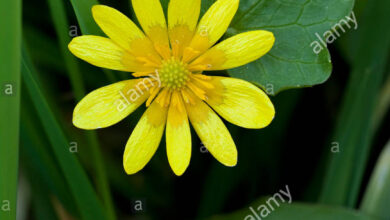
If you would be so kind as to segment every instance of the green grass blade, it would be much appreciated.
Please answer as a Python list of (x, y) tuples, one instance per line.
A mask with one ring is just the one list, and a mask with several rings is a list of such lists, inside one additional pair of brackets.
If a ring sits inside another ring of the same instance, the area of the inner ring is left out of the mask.
[(386, 114), (389, 110), (390, 106), (390, 75), (389, 75), (382, 89), (380, 97), (378, 106), (376, 110), (374, 121), (374, 127), (376, 127), (380, 126), (383, 121), (384, 117), (385, 119)]
[(106, 215), (88, 178), (85, 172), (74, 155), (69, 150), (69, 145), (68, 141), (56, 120), (48, 104), (45, 99), (38, 83), (35, 71), (27, 55), (25, 50), (23, 50), (22, 63), (22, 72), (23, 80), (32, 99), (34, 105), (44, 129), (49, 139), (49, 141), (53, 149), (54, 153), (73, 195), (82, 219), (89, 220), (95, 220), (106, 219)]
[[(68, 33), (68, 29), (69, 25), (67, 19), (63, 2), (60, 0), (48, 0), (49, 7), (51, 12), (60, 46), (61, 51), (71, 80), (71, 84), (77, 101), (81, 100), (85, 95), (85, 89), (83, 83), (82, 77), (80, 71), (76, 58), (70, 53), (67, 46), (71, 39)], [(95, 180), (98, 190), (98, 191), (103, 199), (103, 203), (106, 208), (109, 219), (115, 219), (115, 214), (106, 173), (101, 153), (99, 149), (99, 143), (95, 132), (87, 132), (86, 134), (89, 145), (96, 176)]]
[(20, 89), (21, 36), (22, 16), (22, 4), (20, 0), (14, 0), (10, 1), (0, 1), (0, 12), (1, 16), (0, 23), (1, 32), (0, 37), (0, 61), (1, 59), (0, 71), (0, 150), (0, 219), (5, 220), (12, 220), (16, 218), (16, 203), (18, 168), (19, 134)]
[(387, 9), (390, 7), (390, 1), (384, 0), (368, 1), (358, 30), (354, 34), (360, 34), (359, 41), (355, 43), (358, 47), (352, 62), (353, 67), (344, 97), (340, 115), (332, 141), (338, 142), (340, 149), (340, 153), (332, 153), (328, 166), (320, 199), (321, 202), (331, 204), (346, 205), (352, 208), (356, 203), (370, 150), (371, 142), (375, 132), (373, 120), (375, 113), (375, 109), (378, 102), (381, 84), (383, 80), (385, 71), (387, 58), (390, 46), (390, 29), (388, 29), (390, 22)]
[(72, 5), (74, 10), (81, 29), (82, 33), (88, 35), (102, 35), (102, 32), (98, 26), (95, 22), (92, 15), (92, 6), (100, 3), (96, 0), (71, 0)]
[[(103, 33), (94, 20), (92, 14), (92, 6), (97, 5), (100, 3), (96, 0), (71, 0), (72, 5), (82, 32), (85, 35), (103, 35)], [(117, 80), (113, 72), (112, 71), (107, 69), (103, 69), (103, 71), (110, 82), (116, 82)]]
[(67, 19), (63, 2), (60, 0), (48, 0), (49, 7), (56, 32), (60, 48), (67, 70), (69, 74), (71, 83), (75, 96), (79, 99), (85, 94), (85, 91), (82, 78), (80, 72), (76, 59), (70, 52), (67, 46), (71, 39), (69, 35), (68, 29), (69, 25)]
[(390, 140), (380, 156), (372, 176), (369, 183), (368, 187), (364, 195), (362, 203), (360, 208), (362, 212), (384, 219), (390, 219), (389, 205), (390, 203)]
[(46, 194), (55, 195), (58, 199), (72, 214), (76, 214), (76, 208), (74, 203), (74, 199), (69, 192), (69, 188), (59, 166), (56, 163), (55, 157), (52, 152), (43, 129), (39, 120), (38, 116), (35, 112), (32, 102), (25, 89), (22, 90), (23, 94), (21, 109), (21, 118), (20, 151), (21, 165), (31, 183), (39, 185), (46, 191)]

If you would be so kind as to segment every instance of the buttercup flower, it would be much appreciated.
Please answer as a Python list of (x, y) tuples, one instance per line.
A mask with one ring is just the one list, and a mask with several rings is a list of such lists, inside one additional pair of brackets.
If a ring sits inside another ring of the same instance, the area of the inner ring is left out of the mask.
[(69, 45), (70, 51), (76, 56), (96, 66), (130, 72), (139, 79), (132, 79), (115, 83), (96, 90), (88, 94), (75, 108), (73, 118), (74, 126), (84, 129), (94, 129), (108, 127), (122, 120), (145, 102), (148, 107), (133, 131), (126, 145), (123, 160), (124, 169), (129, 174), (134, 174), (143, 168), (149, 161), (159, 146), (164, 130), (166, 135), (166, 149), (169, 162), (175, 175), (182, 175), (189, 165), (191, 154), (191, 137), (189, 121), (209, 152), (220, 162), (227, 166), (235, 166), (237, 162), (237, 151), (231, 135), (216, 112), (229, 122), (245, 128), (264, 128), (271, 122), (275, 113), (272, 103), (262, 90), (243, 80), (225, 77), (203, 75), (203, 71), (213, 71), (233, 68), (244, 65), (261, 57), (271, 49), (275, 39), (271, 32), (259, 30), (242, 33), (227, 39), (213, 46), (222, 36), (227, 29), (238, 8), (239, 0), (218, 0), (211, 6), (198, 23), (200, 12), (201, 0), (171, 0), (168, 8), (167, 23), (159, 0), (132, 0), (133, 7), (143, 31), (124, 15), (115, 9), (101, 5), (93, 6), (92, 11), (95, 21), (109, 38), (97, 36), (82, 36), (74, 38)]

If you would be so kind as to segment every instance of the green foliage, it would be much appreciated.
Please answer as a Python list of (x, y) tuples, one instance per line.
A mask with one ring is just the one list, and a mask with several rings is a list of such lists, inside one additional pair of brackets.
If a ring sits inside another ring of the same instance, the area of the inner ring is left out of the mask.
[(268, 30), (274, 33), (276, 40), (275, 44), (269, 53), (260, 59), (247, 65), (228, 71), (232, 76), (250, 81), (258, 85), (267, 91), (267, 88), (273, 87), (273, 92), (267, 92), (273, 95), (285, 89), (311, 86), (325, 82), (331, 74), (332, 68), (329, 52), (325, 47), (318, 55), (312, 51), (311, 43), (317, 40), (316, 33), (322, 36), (324, 32), (331, 29), (335, 23), (349, 15), (353, 6), (354, 0), (315, 0), (311, 1), (301, 0), (273, 1), (251, 0), (249, 1), (241, 1), (239, 9), (228, 32), (229, 36), (246, 31), (263, 29)]
[[(70, 38), (67, 27), (69, 26), (65, 12), (65, 8), (61, 0), (48, 0), (49, 5), (57, 35), (59, 39), (59, 43), (60, 47), (67, 69), (68, 74), (69, 74), (76, 101), (80, 100), (86, 95), (82, 78), (79, 66), (76, 59), (70, 52), (67, 46), (71, 39)], [(99, 143), (95, 132), (86, 132), (87, 139), (89, 144), (91, 155), (93, 159), (93, 166), (95, 170), (96, 178), (96, 183), (98, 190), (100, 193), (110, 219), (115, 219), (115, 214), (105, 169), (101, 153), (99, 147)], [(89, 24), (85, 24), (86, 27), (90, 26)], [(90, 29), (94, 28), (92, 26)]]
[[(116, 125), (97, 132), (83, 131), (72, 126), (72, 112), (77, 101), (84, 97), (86, 93), (109, 83), (118, 81), (116, 72), (99, 69), (74, 57), (68, 50), (70, 24), (77, 22), (83, 34), (104, 35), (92, 18), (91, 7), (100, 3), (96, 0), (50, 0), (24, 1), (23, 14), (24, 19), (23, 32), (30, 54), (24, 49), (22, 67), (23, 87), (19, 84), (20, 56), (21, 6), (19, 0), (0, 2), (0, 11), (7, 19), (0, 19), (0, 27), (5, 27), (0, 35), (0, 83), (15, 82), (17, 94), (9, 99), (1, 94), (0, 119), (0, 220), (15, 219), (15, 200), (17, 187), (18, 139), (20, 138), (20, 167), (22, 179), (26, 179), (31, 192), (31, 200), (21, 191), (23, 205), (30, 204), (27, 215), (29, 219), (64, 219), (70, 218), (88, 220), (117, 219), (207, 219), (218, 220), (243, 219), (252, 213), (249, 207), (256, 208), (267, 201), (266, 195), (272, 195), (278, 186), (288, 184), (291, 188), (293, 204), (282, 204), (264, 219), (291, 220), (381, 220), (390, 218), (387, 206), (390, 200), (389, 145), (379, 158), (375, 158), (383, 147), (383, 140), (388, 140), (390, 81), (388, 65), (390, 43), (389, 14), (390, 2), (386, 0), (357, 0), (355, 11), (359, 26), (358, 30), (348, 29), (331, 49), (335, 73), (325, 85), (316, 88), (279, 92), (287, 89), (313, 86), (327, 81), (332, 70), (329, 51), (325, 48), (316, 56), (311, 42), (318, 40), (316, 33), (321, 35), (351, 13), (354, 0), (240, 0), (240, 7), (224, 39), (238, 33), (260, 29), (272, 31), (275, 35), (276, 42), (271, 52), (258, 60), (241, 68), (215, 73), (229, 75), (251, 81), (272, 95), (279, 94), (272, 98), (276, 111), (275, 119), (268, 128), (257, 130), (249, 130), (226, 124), (236, 144), (239, 154), (238, 165), (232, 168), (221, 165), (208, 153), (199, 153), (200, 141), (193, 133), (191, 165), (183, 176), (177, 178), (170, 170), (166, 155), (164, 140), (149, 165), (136, 175), (127, 175), (122, 168), (123, 149), (129, 136), (144, 110), (144, 106)], [(134, 14), (128, 10), (130, 1), (105, 1), (101, 3), (117, 8), (137, 23)], [(2, 212), (3, 196), (11, 200), (11, 212)], [(202, 0), (202, 15), (216, 0)], [(134, 212), (134, 202), (139, 199), (144, 202), (142, 212)], [(340, 153), (330, 153), (330, 142), (338, 142)], [(71, 153), (69, 150), (72, 141), (77, 141), (79, 153)], [(19, 94), (21, 94), (20, 137), (19, 132)], [(165, 11), (170, 0), (161, 0)], [(371, 166), (375, 161), (377, 166), (372, 174)]]
[(74, 155), (69, 150), (69, 142), (61, 129), (61, 127), (57, 122), (43, 94), (37, 81), (36, 73), (26, 52), (24, 50), (22, 61), (22, 70), (23, 80), (32, 99), (35, 108), (37, 112), (54, 153), (61, 169), (73, 195), (82, 219), (88, 220), (92, 220), (106, 219), (106, 215), (98, 199), (90, 182), (83, 169)]
[(381, 154), (379, 159), (377, 163), (369, 184), (366, 191), (360, 208), (362, 212), (385, 219), (390, 219), (390, 213), (388, 207), (390, 203), (390, 140)]
[(70, 0), (72, 4), (73, 8), (78, 20), (81, 29), (84, 35), (85, 34), (102, 35), (103, 33), (93, 19), (92, 12), (91, 10), (93, 5), (96, 5), (100, 3), (96, 0)]
[(390, 47), (390, 30), (387, 28), (390, 24), (390, 20), (387, 19), (390, 2), (386, 0), (370, 1), (366, 6), (359, 30), (355, 33), (359, 35), (359, 40), (355, 43), (358, 45), (357, 52), (352, 61), (353, 66), (347, 88), (345, 92), (343, 102), (334, 135), (333, 141), (337, 142), (340, 147), (340, 152), (331, 156), (328, 167), (321, 196), (321, 201), (325, 203), (344, 205), (351, 207), (356, 205), (367, 161), (375, 132), (377, 128), (373, 127), (373, 121), (375, 112), (379, 99), (379, 95), (386, 71), (387, 59)]
[(16, 218), (16, 201), (17, 189), (18, 167), (19, 137), (19, 123), (20, 101), (20, 66), (21, 56), (20, 52), (21, 48), (20, 44), (21, 40), (21, 29), (22, 9), (21, 0), (16, 0), (12, 1), (0, 1), (0, 13), (2, 17), (0, 20), (0, 27), (2, 30), (0, 36), (0, 90), (0, 171), (0, 219), (5, 220), (11, 220)]

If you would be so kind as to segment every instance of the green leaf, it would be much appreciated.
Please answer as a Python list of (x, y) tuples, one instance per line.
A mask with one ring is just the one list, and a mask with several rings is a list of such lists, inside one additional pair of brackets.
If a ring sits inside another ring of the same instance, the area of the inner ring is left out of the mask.
[(360, 208), (362, 212), (385, 219), (390, 219), (389, 205), (390, 203), (390, 140), (387, 145), (381, 154), (371, 178), (366, 191), (364, 195), (362, 203)]
[[(279, 207), (273, 202), (270, 203), (274, 209), (274, 212), (267, 203), (267, 199), (260, 199), (252, 204), (246, 208), (235, 212), (230, 214), (218, 216), (209, 219), (212, 220), (235, 220), (239, 219), (252, 220), (264, 219), (271, 220), (301, 220), (305, 219), (316, 220), (372, 220), (377, 219), (352, 210), (336, 207), (322, 205), (318, 205), (303, 203), (294, 203), (290, 204), (277, 202), (280, 206)], [(264, 210), (262, 217), (257, 208), (264, 204), (271, 213), (266, 216)], [(255, 211), (259, 218), (256, 217), (254, 213), (250, 209), (250, 207)]]
[(85, 91), (82, 78), (80, 72), (76, 59), (70, 52), (67, 46), (71, 39), (69, 35), (68, 29), (69, 25), (66, 16), (64, 6), (62, 1), (58, 0), (48, 0), (49, 8), (51, 13), (51, 17), (54, 23), (54, 25), (58, 39), (59, 45), (68, 73), (70, 77), (72, 88), (78, 100), (84, 95)]
[[(275, 44), (271, 51), (266, 55), (258, 60), (247, 65), (234, 69), (228, 71), (230, 75), (250, 81), (258, 85), (272, 95), (286, 89), (311, 86), (322, 83), (327, 80), (331, 73), (332, 67), (328, 50), (325, 48), (317, 55), (313, 50), (312, 43), (320, 40), (316, 37), (316, 33), (322, 36), (327, 30), (329, 30), (342, 19), (349, 15), (353, 6), (354, 0), (311, 0), (313, 1), (301, 0), (267, 1), (261, 0), (248, 0), (240, 2), (239, 9), (227, 33), (230, 36), (243, 32), (254, 30), (267, 30), (273, 32), (276, 39)], [(273, 91), (268, 88), (272, 87)]]
[[(21, 166), (29, 180), (30, 184), (37, 188), (33, 190), (35, 194), (39, 188), (45, 189), (45, 194), (55, 195), (67, 209), (70, 213), (75, 214), (76, 210), (73, 197), (69, 192), (69, 188), (59, 167), (52, 152), (41, 124), (32, 104), (32, 98), (28, 96), (26, 89), (21, 91), (23, 92), (21, 111), (20, 150)], [(35, 195), (39, 197), (44, 195)]]
[(376, 110), (374, 121), (374, 127), (377, 127), (381, 125), (381, 123), (383, 123), (387, 112), (389, 111), (390, 107), (390, 75), (389, 75), (381, 91), (379, 101), (378, 106)]
[[(59, 42), (60, 47), (67, 69), (68, 74), (69, 74), (72, 87), (77, 101), (81, 100), (85, 95), (85, 90), (82, 78), (78, 64), (76, 58), (69, 51), (67, 46), (70, 41), (70, 37), (68, 34), (68, 30), (67, 28), (69, 25), (66, 17), (65, 8), (61, 0), (48, 0), (49, 6), (53, 20)], [(93, 162), (93, 166), (95, 170), (96, 177), (95, 181), (99, 192), (100, 193), (110, 219), (115, 219), (115, 214), (111, 196), (109, 186), (101, 152), (99, 148), (99, 141), (98, 143), (96, 132), (86, 132), (87, 139), (88, 141), (91, 154), (91, 158)]]
[(96, 0), (70, 0), (72, 4), (74, 10), (81, 29), (82, 33), (86, 35), (102, 35), (103, 33), (95, 22), (92, 15), (92, 7), (93, 5), (97, 5), (100, 3)]
[(370, 154), (371, 143), (375, 133), (374, 121), (375, 109), (378, 103), (378, 97), (384, 77), (390, 46), (390, 29), (388, 29), (390, 22), (388, 18), (388, 9), (390, 6), (390, 1), (386, 0), (376, 0), (368, 2), (361, 20), (359, 29), (354, 34), (360, 35), (358, 41), (354, 42), (357, 46), (356, 55), (352, 57), (352, 64), (353, 68), (350, 77), (344, 96), (341, 109), (332, 142), (337, 142), (340, 148), (340, 152), (331, 154), (321, 194), (320, 201), (329, 204), (346, 205), (353, 208), (356, 204), (360, 190), (363, 175), (365, 171), (367, 160)]
[(22, 72), (23, 80), (32, 99), (34, 105), (44, 129), (49, 139), (50, 144), (53, 149), (54, 153), (72, 193), (82, 218), (86, 220), (101, 220), (106, 219), (106, 215), (88, 178), (85, 172), (74, 155), (69, 150), (69, 143), (48, 104), (45, 99), (38, 83), (35, 71), (25, 50), (23, 50), (22, 65)]
[(0, 219), (5, 220), (12, 220), (16, 218), (16, 202), (17, 188), (18, 166), (19, 136), (19, 122), (20, 100), (20, 82), (21, 42), (22, 12), (22, 4), (20, 0), (14, 0), (10, 1), (0, 1), (0, 12), (1, 16), (0, 23), (1, 30), (0, 39), (0, 61), (1, 59), (0, 71), (0, 147)]
[[(103, 33), (94, 20), (92, 14), (92, 7), (99, 4), (100, 3), (96, 0), (71, 0), (72, 5), (82, 32), (85, 35), (93, 35), (104, 36), (104, 34)], [(117, 80), (114, 74), (111, 70), (105, 69), (103, 69), (103, 71), (110, 82), (116, 82)]]

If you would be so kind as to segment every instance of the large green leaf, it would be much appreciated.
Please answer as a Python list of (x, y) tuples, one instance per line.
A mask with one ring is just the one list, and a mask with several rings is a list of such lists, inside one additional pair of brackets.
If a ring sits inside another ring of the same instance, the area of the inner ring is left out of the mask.
[(228, 36), (247, 31), (261, 29), (270, 31), (274, 33), (276, 40), (275, 44), (271, 51), (266, 55), (258, 60), (247, 65), (227, 71), (233, 76), (253, 82), (264, 89), (270, 94), (275, 94), (280, 91), (285, 89), (311, 86), (322, 83), (327, 80), (331, 73), (332, 67), (328, 51), (325, 47), (318, 55), (313, 51), (314, 45), (310, 45), (315, 41), (319, 41), (315, 33), (322, 35), (342, 19), (349, 15), (355, 0), (285, 0), (281, 1), (267, 0), (242, 0), (237, 13), (228, 31)]
[(0, 37), (0, 102), (0, 188), (0, 219), (5, 220), (11, 220), (16, 218), (16, 202), (17, 188), (18, 166), (19, 136), (19, 120), (20, 98), (20, 69), (21, 53), (20, 55), (21, 45), (22, 9), (21, 0), (13, 0), (11, 1), (0, 1), (0, 12), (1, 16), (0, 23), (1, 32)]
[[(248, 208), (242, 209), (233, 213), (214, 217), (209, 220), (235, 220), (239, 219), (252, 220), (258, 220), (262, 219), (273, 220), (340, 220), (374, 220), (377, 219), (363, 214), (356, 211), (342, 208), (322, 205), (318, 205), (301, 203), (294, 203), (290, 204), (278, 202), (279, 206), (273, 202), (270, 203), (274, 209), (273, 211), (267, 203), (267, 199), (261, 199), (248, 206)], [(265, 210), (264, 206), (272, 213), (266, 215), (266, 212), (264, 211), (262, 217), (257, 208), (261, 206), (260, 210)], [(253, 211), (256, 213), (255, 215)]]
[(361, 207), (362, 212), (385, 219), (390, 219), (389, 205), (390, 203), (390, 140), (387, 145), (381, 154), (373, 174), (371, 178), (367, 189), (364, 195), (363, 200)]
[(85, 172), (74, 155), (69, 150), (69, 143), (48, 104), (41, 90), (37, 80), (36, 73), (24, 49), (23, 51), (22, 64), (22, 71), (23, 81), (26, 85), (40, 120), (47, 135), (55, 156), (64, 175), (67, 183), (75, 200), (77, 206), (83, 220), (101, 220), (106, 219), (106, 214), (102, 207), (92, 186)]
[(353, 68), (350, 77), (344, 96), (334, 135), (332, 141), (337, 142), (340, 148), (340, 152), (331, 154), (320, 199), (321, 202), (331, 204), (346, 205), (350, 207), (355, 207), (358, 198), (364, 172), (365, 172), (367, 160), (370, 154), (370, 149), (372, 140), (375, 134), (374, 120), (375, 110), (378, 104), (379, 96), (382, 83), (385, 75), (390, 46), (390, 29), (388, 29), (390, 22), (388, 18), (388, 8), (390, 8), (390, 1), (386, 0), (377, 0), (373, 1), (369, 1), (364, 9), (363, 15), (360, 20), (359, 29), (354, 33), (359, 35), (358, 41), (354, 42), (356, 47), (356, 55), (352, 56), (352, 64)]

